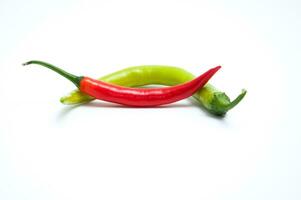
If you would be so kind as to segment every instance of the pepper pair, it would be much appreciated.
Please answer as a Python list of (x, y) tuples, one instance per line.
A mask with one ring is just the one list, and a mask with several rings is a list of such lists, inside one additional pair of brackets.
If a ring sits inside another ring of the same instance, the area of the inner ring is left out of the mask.
[[(124, 69), (108, 75), (97, 80), (86, 77), (79, 76), (75, 76), (62, 70), (50, 64), (40, 61), (29, 61), (23, 65), (34, 64), (38, 64), (48, 68), (60, 74), (74, 83), (80, 90), (73, 91), (70, 95), (61, 98), (61, 102), (65, 104), (75, 104), (88, 102), (94, 99), (94, 98), (130, 106), (149, 107), (172, 103), (188, 97), (194, 95), (195, 99), (200, 102), (203, 107), (211, 113), (217, 115), (223, 115), (229, 110), (239, 103), (246, 94), (245, 89), (232, 103), (226, 94), (218, 91), (213, 86), (206, 84), (211, 77), (220, 69), (220, 66), (213, 68), (196, 78), (190, 73), (180, 68), (168, 66), (144, 66), (132, 67)], [(170, 86), (171, 87), (155, 88), (130, 88), (147, 85), (150, 84), (157, 84)]]

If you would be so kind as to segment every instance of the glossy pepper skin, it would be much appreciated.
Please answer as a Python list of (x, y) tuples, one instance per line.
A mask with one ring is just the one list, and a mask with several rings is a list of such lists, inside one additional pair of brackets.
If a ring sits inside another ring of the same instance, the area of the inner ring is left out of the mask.
[[(154, 84), (161, 85), (171, 86), (184, 83), (191, 80), (195, 78), (193, 74), (181, 68), (172, 66), (158, 65), (145, 65), (141, 66), (130, 67), (120, 70), (99, 78), (99, 80), (106, 82), (129, 87), (137, 87)], [(225, 115), (228, 111), (234, 107), (243, 99), (246, 94), (246, 90), (242, 90), (241, 94), (239, 94), (232, 102), (230, 99), (225, 93), (218, 90), (211, 84), (207, 83), (204, 87), (200, 88), (193, 96), (194, 98), (205, 110), (214, 115), (221, 116)], [(60, 101), (64, 104), (72, 105), (75, 104), (86, 103), (92, 101), (94, 98), (77, 90), (74, 90), (69, 94), (61, 98)]]
[(195, 93), (199, 88), (204, 86), (208, 81), (220, 68), (220, 66), (218, 66), (209, 70), (200, 76), (188, 82), (179, 85), (161, 88), (134, 88), (124, 87), (108, 83), (87, 77), (73, 75), (64, 71), (63, 70), (48, 63), (40, 61), (29, 61), (23, 65), (36, 64), (41, 65), (50, 69), (58, 73), (74, 83), (82, 92), (91, 96), (97, 99), (129, 106), (146, 107), (158, 106), (161, 105), (168, 104), (187, 98)]

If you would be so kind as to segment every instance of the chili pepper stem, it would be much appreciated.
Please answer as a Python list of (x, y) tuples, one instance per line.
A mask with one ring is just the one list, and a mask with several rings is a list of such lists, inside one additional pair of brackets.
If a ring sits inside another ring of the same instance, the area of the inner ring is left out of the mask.
[(80, 81), (84, 78), (81, 76), (76, 76), (65, 71), (55, 66), (48, 63), (42, 61), (33, 60), (22, 64), (25, 66), (26, 65), (35, 64), (43, 66), (52, 70), (56, 72), (72, 82), (79, 88), (80, 86)]
[(243, 89), (242, 89), (241, 93), (230, 103), (227, 105), (226, 109), (227, 111), (233, 108), (234, 107), (243, 99), (247, 92), (247, 90)]

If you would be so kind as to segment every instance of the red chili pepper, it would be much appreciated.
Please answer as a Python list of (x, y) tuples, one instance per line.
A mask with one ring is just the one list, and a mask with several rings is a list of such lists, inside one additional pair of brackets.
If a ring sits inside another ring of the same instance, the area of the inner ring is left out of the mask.
[(105, 82), (90, 78), (81, 76), (76, 76), (66, 72), (63, 70), (50, 64), (40, 61), (30, 61), (22, 65), (38, 64), (48, 68), (58, 73), (74, 83), (82, 92), (87, 94), (97, 99), (112, 102), (129, 106), (146, 107), (157, 106), (172, 103), (189, 97), (193, 95), (197, 90), (205, 85), (208, 81), (208, 80), (222, 67), (218, 66), (209, 70), (200, 76), (196, 78), (191, 81), (178, 85), (169, 87), (157, 88), (129, 88), (107, 83)]

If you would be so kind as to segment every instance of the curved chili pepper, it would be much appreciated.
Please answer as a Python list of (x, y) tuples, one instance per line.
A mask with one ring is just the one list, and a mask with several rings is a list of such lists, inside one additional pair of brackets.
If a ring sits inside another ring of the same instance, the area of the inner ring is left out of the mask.
[(134, 88), (124, 87), (108, 83), (87, 77), (81, 76), (76, 76), (50, 64), (40, 61), (29, 61), (23, 65), (37, 64), (48, 68), (58, 73), (66, 78), (75, 84), (82, 92), (91, 96), (97, 99), (112, 102), (129, 106), (147, 107), (152, 106), (157, 106), (172, 103), (181, 100), (190, 96), (194, 94), (199, 88), (204, 86), (208, 81), (208, 80), (222, 67), (218, 66), (209, 70), (203, 74), (193, 80), (179, 85), (161, 88)]
[[(183, 69), (178, 67), (159, 65), (146, 65), (140, 66), (130, 67), (123, 69), (99, 78), (99, 80), (106, 82), (129, 87), (137, 87), (147, 85), (155, 84), (162, 85), (171, 86), (184, 83), (191, 80), (195, 78), (195, 76), (189, 72)], [(225, 115), (228, 111), (234, 107), (243, 99), (246, 94), (246, 90), (242, 90), (242, 91), (232, 102), (230, 99), (225, 93), (220, 91), (210, 84), (208, 82), (204, 87), (200, 88), (193, 96), (200, 104), (205, 110), (212, 114), (220, 116)], [(92, 101), (94, 98), (81, 92), (78, 90), (74, 90), (69, 94), (61, 98), (60, 100), (63, 104), (74, 105), (72, 104), (86, 103)]]

